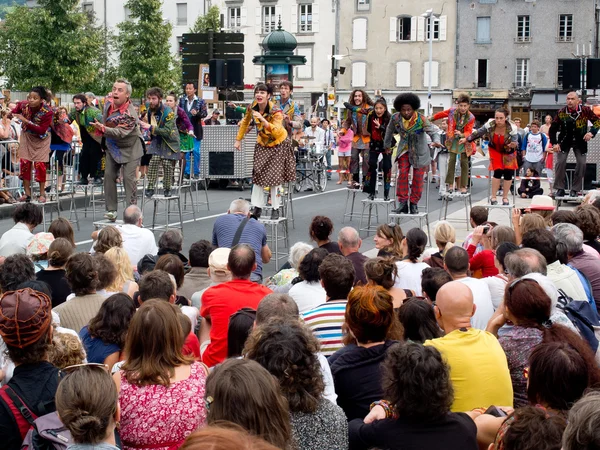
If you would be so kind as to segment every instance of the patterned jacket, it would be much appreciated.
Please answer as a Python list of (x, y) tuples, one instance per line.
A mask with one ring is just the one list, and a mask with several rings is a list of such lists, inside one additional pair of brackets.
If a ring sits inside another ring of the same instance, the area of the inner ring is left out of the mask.
[(592, 123), (592, 127), (589, 130), (595, 137), (600, 128), (600, 118), (587, 106), (578, 105), (576, 111), (569, 111), (567, 107), (560, 109), (554, 119), (550, 127), (549, 134), (551, 145), (559, 144), (562, 151), (567, 151), (572, 147), (579, 149), (583, 154), (587, 153), (587, 142), (583, 139), (588, 130), (588, 121)]
[(400, 113), (393, 114), (387, 127), (384, 142), (384, 149), (391, 149), (395, 133), (399, 135), (398, 149), (396, 159), (400, 158), (404, 153), (408, 153), (409, 160), (411, 165), (416, 168), (421, 168), (430, 164), (431, 160), (429, 147), (426, 136), (427, 133), (433, 142), (440, 144), (439, 128), (431, 123), (423, 114), (416, 112), (409, 122), (409, 128), (406, 129)]
[(243, 119), (240, 123), (240, 127), (236, 139), (241, 140), (243, 139), (251, 122), (254, 121), (257, 131), (257, 144), (267, 147), (273, 147), (281, 143), (286, 139), (288, 135), (283, 123), (283, 114), (281, 110), (277, 108), (274, 102), (270, 101), (267, 106), (263, 116), (269, 123), (269, 128), (265, 127), (261, 121), (253, 118), (252, 111), (258, 111), (258, 105), (255, 100), (251, 107), (247, 109)]
[(97, 108), (92, 106), (86, 105), (81, 112), (74, 109), (72, 109), (69, 114), (69, 121), (71, 122), (76, 121), (80, 129), (84, 128), (91, 137), (100, 144), (101, 138), (102, 137), (91, 124), (95, 121), (102, 122), (102, 112)]
[[(183, 96), (179, 101), (179, 105), (187, 115), (194, 128), (194, 134), (196, 139), (201, 140), (203, 137), (203, 130), (202, 119), (208, 116), (208, 111), (207, 106), (204, 100), (199, 98), (195, 96), (190, 105), (189, 100), (187, 96)], [(196, 110), (196, 114), (191, 113), (192, 110)]]
[(169, 107), (161, 103), (158, 109), (152, 111), (147, 103), (146, 107), (148, 118), (148, 123), (152, 123), (151, 117), (154, 117), (157, 125), (150, 128), (151, 138), (151, 143), (147, 151), (148, 154), (160, 156), (161, 158), (174, 160), (179, 159), (180, 143), (179, 131), (176, 125), (176, 116), (174, 111)]
[(143, 150), (141, 134), (138, 121), (137, 113), (133, 104), (129, 101), (117, 108), (113, 107), (112, 102), (105, 104), (102, 120), (105, 127), (104, 136), (105, 149), (118, 164), (123, 164), (132, 161), (139, 160), (143, 154)]

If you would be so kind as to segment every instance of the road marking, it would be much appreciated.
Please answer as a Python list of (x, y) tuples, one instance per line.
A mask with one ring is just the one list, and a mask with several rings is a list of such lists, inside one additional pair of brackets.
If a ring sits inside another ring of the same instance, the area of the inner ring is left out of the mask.
[[(295, 202), (301, 201), (301, 200), (323, 195), (344, 191), (347, 189), (345, 188), (340, 188), (334, 190), (311, 194), (305, 196), (299, 197), (293, 200)], [(189, 219), (182, 222), (185, 224), (216, 218), (227, 214), (226, 212), (224, 213), (216, 214), (204, 217), (200, 217), (195, 219)], [(76, 242), (76, 246), (88, 244), (95, 242), (91, 239), (80, 241), (81, 242)], [(174, 227), (175, 225), (179, 225), (179, 221), (168, 225), (170, 227)]]

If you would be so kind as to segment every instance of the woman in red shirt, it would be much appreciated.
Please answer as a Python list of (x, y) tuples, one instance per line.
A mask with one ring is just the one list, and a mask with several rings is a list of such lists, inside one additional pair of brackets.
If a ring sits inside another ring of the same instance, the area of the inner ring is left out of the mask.
[[(471, 273), (474, 278), (483, 278), (497, 275), (499, 273), (494, 261), (496, 248), (504, 242), (511, 242), (516, 244), (515, 232), (510, 227), (504, 226), (499, 226), (493, 227), (487, 223), (474, 229), (471, 243), (467, 249), (469, 255), (470, 261), (469, 261)], [(475, 255), (475, 252), (480, 241), (485, 249)]]
[(370, 134), (369, 153), (369, 169), (364, 181), (364, 192), (368, 192), (370, 200), (374, 200), (377, 192), (377, 168), (379, 155), (382, 155), (383, 160), (384, 198), (385, 201), (389, 200), (389, 192), (391, 184), (391, 171), (392, 165), (391, 156), (391, 150), (385, 150), (383, 144), (387, 126), (391, 116), (387, 108), (387, 104), (384, 98), (378, 98), (374, 105), (374, 111), (369, 114), (367, 129)]

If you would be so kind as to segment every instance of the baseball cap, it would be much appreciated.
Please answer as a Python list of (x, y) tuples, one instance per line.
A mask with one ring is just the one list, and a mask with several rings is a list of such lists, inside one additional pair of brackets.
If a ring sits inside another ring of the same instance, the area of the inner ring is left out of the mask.
[(226, 248), (216, 248), (209, 256), (209, 260), (208, 260), (210, 272), (210, 276), (211, 280), (217, 283), (222, 283), (231, 280), (232, 276), (230, 272), (227, 267), (229, 254), (232, 249)]

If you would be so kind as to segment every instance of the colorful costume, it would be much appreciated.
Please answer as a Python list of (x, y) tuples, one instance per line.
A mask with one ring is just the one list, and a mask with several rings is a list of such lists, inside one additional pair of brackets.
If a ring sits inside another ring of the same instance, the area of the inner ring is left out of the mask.
[(476, 139), (488, 134), (489, 138), (489, 153), (490, 161), (489, 170), (494, 172), (493, 176), (497, 179), (504, 177), (505, 181), (512, 180), (514, 171), (518, 169), (517, 154), (517, 147), (511, 147), (511, 143), (518, 143), (518, 131), (516, 126), (513, 122), (506, 120), (505, 134), (501, 135), (495, 133), (496, 125), (494, 119), (490, 119), (485, 125), (473, 132), (467, 139), (468, 142), (472, 142)]
[(169, 107), (161, 103), (156, 110), (151, 109), (147, 104), (147, 115), (150, 125), (151, 143), (147, 153), (153, 155), (149, 165), (148, 174), (148, 191), (153, 191), (155, 185), (158, 177), (158, 172), (161, 164), (163, 168), (163, 186), (165, 192), (170, 191), (172, 183), (174, 171), (174, 162), (179, 159), (180, 145), (179, 132), (176, 126), (176, 121), (175, 112)]
[(88, 176), (99, 178), (99, 167), (101, 168), (102, 151), (101, 144), (101, 135), (92, 125), (95, 121), (102, 122), (102, 112), (96, 107), (85, 105), (81, 112), (74, 109), (69, 113), (69, 119), (71, 122), (76, 121), (79, 126), (82, 146), (80, 155), (79, 166), (79, 171), (81, 182), (87, 182)]
[(193, 135), (190, 135), (189, 132), (194, 130), (193, 126), (184, 110), (178, 106), (177, 111), (176, 125), (179, 132), (180, 142), (180, 146), (181, 152), (188, 152), (193, 150), (194, 144), (194, 139)]
[[(377, 190), (377, 170), (379, 155), (382, 155), (384, 186), (384, 198), (388, 198), (391, 184), (391, 171), (392, 165), (391, 158), (392, 156), (391, 151), (386, 151), (384, 147), (384, 140), (389, 119), (384, 117), (378, 118), (373, 112), (368, 119), (368, 131), (370, 134), (370, 141), (368, 167), (368, 171), (365, 178), (364, 191), (374, 196)], [(374, 122), (375, 119), (379, 119), (380, 124), (378, 128)]]
[(468, 183), (468, 159), (475, 150), (475, 144), (472, 142), (464, 144), (459, 144), (460, 139), (470, 136), (473, 130), (475, 122), (475, 117), (472, 113), (460, 114), (458, 108), (454, 107), (438, 113), (433, 116), (433, 121), (448, 117), (448, 126), (445, 145), (449, 152), (449, 157), (447, 173), (445, 183), (450, 186), (454, 185), (456, 158), (460, 154), (461, 172), (460, 187), (466, 187)]
[(370, 135), (368, 129), (368, 116), (373, 112), (373, 107), (365, 103), (359, 107), (346, 102), (344, 105), (347, 109), (346, 116), (346, 123), (344, 128), (353, 128), (354, 136), (350, 165), (350, 171), (353, 177), (354, 183), (359, 183), (359, 165), (360, 159), (362, 156), (362, 164), (363, 180), (366, 176), (368, 171), (368, 161), (367, 154), (370, 143)]
[[(190, 100), (186, 95), (180, 99), (179, 105), (187, 115), (193, 127), (195, 136), (194, 141), (193, 153), (194, 163), (194, 174), (195, 176), (199, 175), (200, 165), (200, 161), (201, 141), (203, 137), (203, 120), (208, 114), (207, 106), (204, 100), (195, 96)], [(186, 151), (186, 161), (185, 174), (189, 176), (190, 172), (189, 162), (190, 160), (190, 152)], [(196, 110), (194, 115), (191, 110)]]

